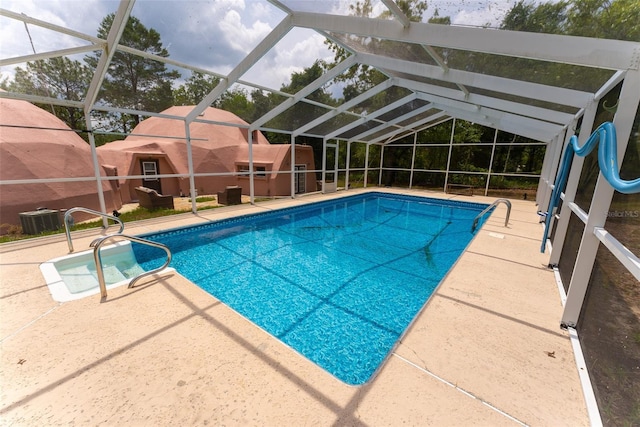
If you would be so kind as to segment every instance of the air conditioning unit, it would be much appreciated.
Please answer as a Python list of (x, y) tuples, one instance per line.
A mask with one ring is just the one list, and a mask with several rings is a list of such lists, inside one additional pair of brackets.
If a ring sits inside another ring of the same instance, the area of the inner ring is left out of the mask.
[(61, 228), (60, 214), (58, 210), (44, 209), (28, 212), (24, 212), (19, 214), (24, 235), (25, 234), (39, 234), (45, 231), (53, 231)]

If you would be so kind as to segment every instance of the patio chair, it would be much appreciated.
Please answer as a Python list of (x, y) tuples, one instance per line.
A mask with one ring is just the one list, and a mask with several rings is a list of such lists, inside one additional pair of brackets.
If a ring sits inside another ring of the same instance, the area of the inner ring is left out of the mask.
[(164, 195), (158, 194), (155, 190), (145, 187), (140, 186), (135, 188), (135, 191), (138, 197), (139, 203), (140, 206), (150, 210), (161, 208), (165, 208), (174, 209), (174, 205), (173, 196), (169, 195)]

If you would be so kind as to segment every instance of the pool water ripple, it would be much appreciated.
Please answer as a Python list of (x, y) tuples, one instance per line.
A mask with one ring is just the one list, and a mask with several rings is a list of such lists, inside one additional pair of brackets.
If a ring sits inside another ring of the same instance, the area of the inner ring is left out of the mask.
[[(144, 236), (168, 245), (173, 253), (172, 268), (283, 342), (346, 383), (356, 385), (365, 383), (371, 378), (473, 237), (470, 231), (473, 219), (487, 205), (372, 193), (351, 197), (206, 225)], [(136, 257), (143, 267), (151, 269), (162, 255), (135, 244)]]

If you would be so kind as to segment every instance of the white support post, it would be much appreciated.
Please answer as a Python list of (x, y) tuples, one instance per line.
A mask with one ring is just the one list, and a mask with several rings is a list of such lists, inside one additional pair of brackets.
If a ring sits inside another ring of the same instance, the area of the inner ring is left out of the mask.
[[(101, 167), (98, 160), (90, 113), (96, 101), (100, 87), (106, 75), (109, 64), (115, 52), (118, 42), (124, 31), (127, 22), (134, 5), (134, 2), (121, 1), (114, 17), (112, 25), (107, 36), (107, 45), (102, 49), (100, 57), (91, 81), (88, 87), (83, 109), (85, 117), (86, 128), (90, 131), (88, 134), (92, 157), (95, 179), (96, 177), (97, 192), (100, 208), (103, 213), (106, 213), (106, 205), (102, 186)], [(105, 217), (102, 218), (104, 228), (108, 228), (108, 219)]]
[(326, 182), (326, 167), (327, 143), (327, 139), (323, 137), (322, 156), (322, 167), (321, 180), (322, 178), (321, 186), (321, 190), (324, 195), (326, 192), (325, 184)]
[(490, 159), (490, 163), (487, 176), (487, 180), (485, 188), (484, 196), (487, 196), (490, 182), (491, 172), (493, 167), (493, 163), (497, 140), (498, 130), (496, 127), (494, 134), (494, 138), (493, 142), (491, 155)]
[(190, 124), (185, 119), (185, 129), (187, 157), (189, 177), (189, 181), (191, 204), (191, 210), (193, 214), (197, 213), (197, 209), (196, 196), (197, 195), (195, 183), (194, 171), (192, 149), (190, 131)]
[(544, 158), (536, 196), (536, 203), (541, 211), (546, 211), (547, 209), (550, 196), (550, 176), (552, 167), (551, 163), (554, 156), (554, 152), (557, 151), (561, 135), (559, 135), (545, 146), (545, 154)]
[[(577, 324), (584, 301), (600, 241), (596, 236), (596, 230), (604, 227), (614, 192), (613, 188), (600, 172), (597, 181), (589, 211), (587, 221), (580, 245), (569, 287), (561, 325), (567, 327), (573, 327)], [(630, 137), (633, 124), (640, 100), (640, 71), (628, 72), (623, 84), (613, 124), (616, 126), (618, 167), (623, 164), (623, 160)]]
[(577, 126), (579, 118), (577, 115), (572, 122), (571, 127), (565, 130), (564, 137), (561, 144), (558, 138), (558, 144), (554, 146), (554, 150), (552, 154), (548, 175), (547, 174), (548, 182), (545, 197), (542, 202), (541, 206), (544, 207), (543, 211), (546, 212), (549, 205), (554, 183), (559, 169), (561, 158)]
[[(568, 204), (574, 201), (584, 162), (584, 157), (574, 155), (562, 202), (563, 209), (560, 214), (560, 218), (556, 223), (553, 217), (549, 225), (556, 228), (554, 238), (552, 244), (552, 250), (550, 256), (549, 265), (558, 265), (565, 240), (569, 222), (572, 212)], [(597, 109), (597, 103), (593, 102), (585, 111), (580, 131), (579, 142), (581, 147), (589, 137), (592, 131)], [(555, 212), (548, 212), (548, 215), (555, 215)], [(568, 139), (565, 145), (569, 143)]]
[[(253, 130), (249, 129), (248, 132), (248, 155), (250, 175), (249, 178), (249, 188), (250, 204), (254, 205), (255, 201), (255, 184), (253, 170), (254, 170), (253, 163)], [(267, 174), (267, 181), (268, 183), (271, 177)]]
[(363, 184), (364, 184), (364, 188), (367, 188), (368, 178), (368, 172), (369, 166), (368, 168), (369, 160), (370, 144), (366, 143), (365, 154), (365, 168)]
[(384, 157), (384, 151), (385, 145), (381, 145), (380, 155), (379, 174), (379, 179), (378, 186), (382, 186), (383, 163)]
[(452, 148), (454, 139), (455, 131), (456, 119), (454, 118), (452, 122), (452, 127), (450, 137), (449, 145), (449, 149), (447, 161), (447, 165), (445, 173), (445, 179), (443, 191), (444, 192), (446, 193), (448, 182), (450, 168), (450, 164), (452, 153)]
[(290, 142), (291, 150), (291, 170), (290, 183), (291, 199), (295, 198), (295, 176), (296, 178), (295, 165), (296, 160), (295, 151), (295, 137), (292, 133)]
[(339, 175), (338, 170), (339, 161), (338, 163), (339, 157), (338, 159), (339, 153), (339, 140), (337, 140), (335, 145), (334, 152), (334, 190), (337, 191), (338, 179)]
[(348, 140), (346, 143), (347, 144), (345, 166), (345, 190), (349, 190), (349, 178), (350, 160), (350, 156), (351, 144)]
[(417, 132), (415, 132), (414, 135), (413, 149), (412, 154), (412, 158), (410, 176), (409, 189), (411, 189), (412, 188), (414, 171), (415, 161), (416, 152), (417, 136)]
[[(97, 193), (101, 212), (106, 214), (106, 205), (102, 185), (102, 177), (100, 172), (101, 168), (99, 164), (95, 142), (95, 138), (92, 131), (91, 119), (89, 114), (85, 114), (87, 131), (89, 130), (88, 134), (92, 157), (93, 166), (94, 170), (94, 175), (96, 180), (97, 188)], [(109, 226), (107, 217), (102, 217), (103, 226), (105, 229)]]

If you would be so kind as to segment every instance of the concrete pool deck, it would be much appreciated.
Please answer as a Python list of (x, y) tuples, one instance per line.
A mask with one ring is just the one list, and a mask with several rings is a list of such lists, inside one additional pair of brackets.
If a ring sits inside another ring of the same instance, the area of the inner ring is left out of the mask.
[[(65, 303), (54, 302), (38, 267), (41, 263), (69, 252), (64, 234), (0, 245), (0, 329), (1, 347), (0, 380), (0, 425), (256, 425), (381, 426), (414, 425), (456, 426), (467, 425), (510, 426), (514, 425), (569, 426), (589, 425), (589, 419), (569, 334), (558, 327), (563, 308), (554, 273), (546, 267), (549, 255), (539, 253), (542, 230), (533, 201), (514, 200), (508, 227), (503, 227), (506, 210), (503, 204), (495, 210), (371, 382), (359, 387), (347, 386), (176, 273), (144, 279), (135, 289), (111, 289), (105, 302), (97, 295)], [(126, 224), (125, 234), (138, 234), (354, 194), (359, 190), (229, 207)], [(489, 203), (496, 198), (457, 196), (432, 192), (375, 188), (371, 190)], [(75, 250), (84, 250), (99, 231), (73, 232)]]

